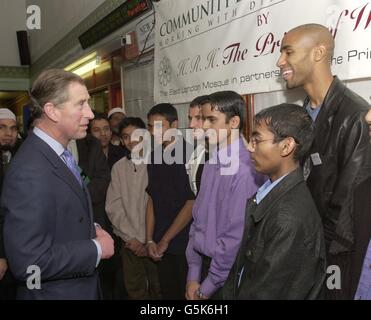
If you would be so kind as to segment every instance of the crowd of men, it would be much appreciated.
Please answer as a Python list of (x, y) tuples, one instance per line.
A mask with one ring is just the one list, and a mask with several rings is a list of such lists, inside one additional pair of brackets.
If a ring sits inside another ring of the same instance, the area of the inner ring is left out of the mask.
[(178, 112), (172, 104), (162, 103), (153, 106), (147, 114), (147, 130), (143, 119), (126, 116), (121, 108), (114, 108), (106, 115), (93, 113), (88, 103), (89, 94), (84, 82), (78, 75), (58, 69), (46, 70), (36, 79), (31, 90), (32, 118), (29, 134), (20, 146), (16, 117), (9, 109), (0, 109), (1, 186), (0, 237), (0, 299), (186, 299), (191, 300), (220, 299), (371, 299), (371, 276), (369, 266), (371, 259), (371, 215), (369, 210), (371, 195), (371, 113), (369, 104), (345, 86), (330, 70), (335, 44), (328, 29), (318, 24), (300, 25), (286, 33), (281, 42), (281, 53), (277, 64), (288, 89), (302, 87), (307, 95), (302, 106), (286, 103), (266, 108), (255, 116), (252, 134), (245, 139), (246, 118), (245, 101), (235, 91), (221, 91), (197, 97), (189, 104), (188, 117), (193, 141), (186, 140), (178, 129)]

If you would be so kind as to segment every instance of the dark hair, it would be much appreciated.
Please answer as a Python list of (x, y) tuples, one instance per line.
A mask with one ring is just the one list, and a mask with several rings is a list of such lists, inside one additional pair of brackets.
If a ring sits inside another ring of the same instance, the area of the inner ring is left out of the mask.
[(71, 72), (66, 71), (62, 69), (50, 69), (41, 73), (35, 81), (30, 92), (31, 106), (31, 112), (34, 118), (39, 118), (43, 113), (43, 108), (46, 103), (50, 102), (56, 105), (66, 102), (69, 99), (68, 94), (68, 87), (70, 83), (75, 82), (85, 85), (84, 80), (79, 76)]
[(99, 113), (95, 111), (93, 112), (94, 114), (94, 118), (89, 121), (88, 128), (88, 132), (91, 133), (91, 128), (93, 121), (98, 120), (106, 120), (108, 123), (109, 125), (109, 122), (107, 118), (107, 115), (104, 113)]
[(128, 127), (128, 126), (132, 126), (141, 129), (146, 129), (146, 126), (144, 122), (141, 118), (137, 117), (127, 117), (121, 121), (119, 125), (119, 135), (121, 135), (122, 130)]
[(240, 122), (239, 127), (240, 133), (243, 129), (245, 124), (245, 103), (242, 97), (237, 93), (233, 91), (220, 91), (211, 94), (207, 96), (201, 101), (201, 105), (208, 103), (212, 106), (212, 110), (216, 110), (226, 115), (226, 123), (228, 123), (232, 117), (237, 116), (240, 118)]
[(35, 121), (37, 118), (32, 114), (31, 114), (27, 121), (26, 126), (27, 132), (31, 130), (33, 130), (33, 129), (35, 126)]
[(203, 102), (204, 101), (208, 99), (208, 95), (201, 95), (203, 96), (199, 96), (193, 99), (190, 103), (190, 108), (199, 107), (200, 107)]
[(177, 111), (173, 105), (169, 103), (161, 103), (156, 105), (151, 108), (147, 115), (147, 118), (154, 115), (159, 115), (163, 116), (171, 125), (174, 121), (178, 120), (178, 115)]
[(285, 103), (279, 105), (273, 106), (263, 110), (255, 116), (255, 124), (261, 124), (263, 123), (267, 126), (268, 130), (272, 132), (274, 136), (274, 143), (278, 142), (288, 137), (292, 137), (297, 144), (294, 154), (294, 159), (301, 162), (307, 155), (312, 143), (314, 136), (314, 125), (312, 120), (305, 109), (298, 105)]

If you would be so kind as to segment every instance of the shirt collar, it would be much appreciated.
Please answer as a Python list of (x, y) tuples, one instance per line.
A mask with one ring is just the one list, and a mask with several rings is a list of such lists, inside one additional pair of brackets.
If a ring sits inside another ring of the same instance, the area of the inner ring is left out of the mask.
[(309, 99), (305, 107), (305, 108), (312, 119), (312, 120), (314, 123), (320, 111), (322, 104), (315, 108), (313, 108), (312, 109), (310, 100)]
[(256, 203), (259, 204), (268, 194), (280, 181), (288, 175), (289, 174), (286, 174), (273, 182), (269, 179), (259, 188), (256, 194)]
[(49, 145), (57, 154), (60, 157), (63, 153), (65, 149), (62, 144), (50, 136), (38, 127), (34, 127), (33, 132), (33, 133)]

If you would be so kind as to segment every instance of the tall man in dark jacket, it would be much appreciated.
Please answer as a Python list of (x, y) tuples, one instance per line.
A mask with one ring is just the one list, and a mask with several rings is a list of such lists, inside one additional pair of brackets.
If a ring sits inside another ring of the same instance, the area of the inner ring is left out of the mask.
[(281, 49), (281, 55), (277, 63), (282, 72), (283, 78), (286, 82), (287, 88), (303, 87), (308, 96), (305, 102), (305, 107), (315, 123), (315, 136), (306, 165), (307, 183), (321, 216), (324, 227), (328, 265), (339, 266), (341, 274), (341, 283), (336, 284), (335, 289), (327, 290), (326, 294), (328, 299), (352, 299), (351, 285), (354, 274), (351, 270), (354, 259), (354, 246), (358, 232), (354, 226), (359, 224), (354, 221), (353, 200), (355, 187), (366, 178), (371, 175), (370, 164), (370, 148), (368, 130), (368, 126), (365, 120), (365, 116), (369, 108), (367, 102), (346, 87), (331, 71), (331, 61), (334, 49), (334, 39), (326, 27), (316, 24), (307, 24), (295, 28), (286, 33), (282, 40)]
[(312, 142), (313, 132), (311, 119), (301, 107), (296, 105), (283, 104), (266, 109), (258, 114), (255, 121), (256, 125), (248, 147), (251, 154), (252, 161), (257, 171), (270, 177), (258, 190), (254, 197), (248, 201), (246, 210), (245, 227), (240, 249), (227, 281), (223, 289), (223, 296), (227, 299), (315, 299), (319, 297), (325, 278), (325, 247), (322, 224), (317, 210), (310, 193), (305, 183), (299, 163), (306, 155)]

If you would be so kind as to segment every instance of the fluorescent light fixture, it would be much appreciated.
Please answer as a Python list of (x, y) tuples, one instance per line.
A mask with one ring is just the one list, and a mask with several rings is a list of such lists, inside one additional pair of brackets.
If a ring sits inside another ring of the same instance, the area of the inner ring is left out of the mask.
[(84, 75), (85, 74), (99, 66), (101, 61), (101, 57), (97, 55), (97, 52), (94, 52), (84, 57), (66, 67), (65, 68), (66, 71), (70, 71), (80, 76)]
[(97, 67), (98, 65), (95, 59), (71, 71), (72, 72), (80, 76), (81, 76), (85, 74), (90, 71), (91, 71)]

